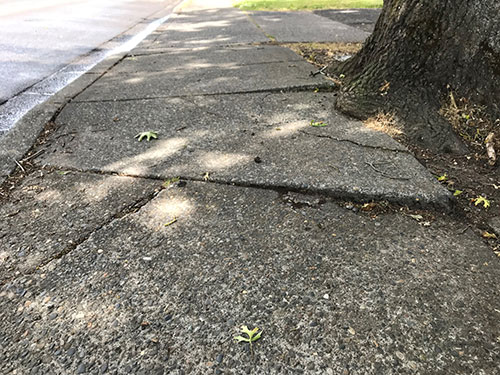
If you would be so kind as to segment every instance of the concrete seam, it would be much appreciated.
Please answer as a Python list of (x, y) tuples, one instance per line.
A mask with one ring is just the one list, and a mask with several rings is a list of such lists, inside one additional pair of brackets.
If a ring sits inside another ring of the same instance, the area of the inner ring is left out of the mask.
[(290, 192), (327, 197), (335, 200), (344, 201), (346, 200), (359, 203), (363, 203), (375, 201), (386, 201), (394, 204), (411, 208), (433, 210), (437, 211), (452, 212), (454, 199), (444, 195), (438, 200), (427, 200), (424, 196), (420, 197), (401, 197), (379, 194), (371, 194), (357, 191), (350, 192), (339, 190), (332, 190), (320, 188), (311, 188), (289, 185), (238, 182), (232, 181), (229, 179), (219, 179), (215, 178), (207, 179), (201, 176), (199, 178), (179, 175), (174, 175), (167, 178), (152, 174), (146, 175), (137, 175), (112, 171), (104, 171), (92, 168), (88, 169), (69, 167), (63, 168), (51, 165), (51, 168), (82, 173), (90, 173), (113, 176), (119, 176), (151, 180), (164, 181), (169, 178), (178, 178), (184, 181), (211, 183), (224, 186), (231, 186), (275, 191), (279, 193)]
[(74, 103), (95, 103), (118, 102), (124, 102), (148, 100), (194, 97), (206, 97), (224, 95), (255, 94), (253, 93), (276, 93), (305, 92), (318, 89), (318, 92), (330, 92), (337, 91), (338, 87), (326, 82), (323, 83), (303, 85), (299, 86), (293, 86), (264, 89), (259, 89), (242, 91), (207, 93), (202, 93), (178, 95), (163, 95), (147, 97), (135, 98), (110, 99), (90, 100), (73, 100)]

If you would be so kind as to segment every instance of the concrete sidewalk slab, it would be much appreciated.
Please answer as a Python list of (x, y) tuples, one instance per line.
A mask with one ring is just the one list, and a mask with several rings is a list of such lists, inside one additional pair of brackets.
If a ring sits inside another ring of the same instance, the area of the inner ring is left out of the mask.
[(333, 21), (310, 12), (260, 12), (251, 12), (251, 19), (269, 36), (280, 42), (340, 42), (344, 43), (353, 42), (362, 42), (371, 34), (339, 22)]
[[(500, 301), (497, 285), (500, 277), (494, 254), (479, 240), (467, 233), (456, 235), (456, 224), (440, 218), (428, 229), (402, 213), (373, 217), (358, 214), (324, 200), (296, 195), (283, 196), (274, 191), (187, 182), (182, 186), (172, 186), (137, 212), (115, 220), (93, 234), (72, 252), (42, 267), (32, 275), (16, 279), (0, 288), (1, 373), (16, 371), (30, 374), (65, 373), (109, 373), (182, 374), (236, 373), (277, 374), (296, 372), (315, 374), (410, 374), (415, 373), (492, 374), (498, 371), (498, 338), (500, 334), (494, 309)], [(262, 339), (255, 343), (252, 355), (245, 346), (234, 341), (241, 325), (263, 329)]]
[[(277, 94), (268, 93), (181, 98), (166, 100), (138, 101), (119, 103), (70, 103), (56, 120), (61, 128), (48, 140), (45, 152), (37, 162), (63, 168), (72, 168), (89, 171), (105, 171), (145, 177), (166, 178), (177, 176), (193, 179), (202, 179), (207, 173), (212, 181), (245, 185), (254, 185), (316, 191), (340, 198), (363, 200), (384, 199), (404, 204), (449, 207), (450, 195), (405, 149), (387, 135), (364, 128), (362, 123), (350, 120), (333, 112), (334, 94), (309, 93)], [(134, 137), (138, 132), (154, 129), (160, 135), (158, 140), (138, 143)], [(328, 126), (320, 128), (311, 128), (310, 121), (324, 121)]]
[[(74, 101), (106, 101), (131, 100), (205, 94), (225, 94), (246, 92), (308, 89), (312, 90), (317, 87), (328, 88), (333, 88), (335, 84), (319, 75), (311, 77), (310, 73), (317, 69), (306, 61), (272, 62), (256, 65), (218, 64), (207, 63), (204, 67), (198, 67), (194, 69), (186, 69), (181, 66), (167, 63), (165, 69), (161, 71), (145, 71), (137, 72), (141, 67), (142, 60), (147, 62), (152, 59), (148, 56), (137, 56), (125, 66), (111, 71), (77, 97)], [(257, 54), (260, 50), (255, 46), (253, 51)]]
[(40, 266), (72, 249), (95, 230), (111, 220), (118, 214), (153, 194), (160, 185), (157, 181), (114, 176), (110, 176), (59, 171), (40, 171), (32, 174), (23, 180), (22, 184), (10, 193), (9, 200), (0, 204), (0, 285), (7, 280), (34, 271)]
[(165, 72), (165, 74), (173, 74), (183, 71), (188, 71), (200, 69), (218, 68), (229, 69), (240, 66), (273, 63), (288, 62), (302, 62), (305, 60), (290, 49), (272, 45), (251, 46), (245, 45), (232, 45), (234, 46), (214, 47), (182, 48), (173, 48), (160, 52), (144, 54), (135, 54), (124, 59), (112, 70), (112, 74), (125, 73), (123, 74), (146, 72)]
[(373, 32), (376, 23), (381, 13), (381, 8), (362, 8), (360, 9), (334, 9), (314, 10), (314, 14), (330, 19), (337, 22), (357, 28), (369, 33)]
[(196, 47), (219, 46), (234, 44), (245, 44), (265, 42), (271, 41), (256, 25), (251, 22), (246, 14), (234, 8), (220, 8), (218, 9), (204, 9), (193, 11), (187, 11), (174, 16), (169, 22), (159, 27), (157, 31), (144, 40), (135, 51), (142, 52), (146, 52), (152, 49), (163, 49), (175, 47)]

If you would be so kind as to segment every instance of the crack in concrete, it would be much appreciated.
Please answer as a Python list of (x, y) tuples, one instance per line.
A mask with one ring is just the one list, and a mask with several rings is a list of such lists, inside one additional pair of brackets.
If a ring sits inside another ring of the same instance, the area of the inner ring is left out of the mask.
[(114, 214), (104, 222), (98, 225), (93, 229), (82, 234), (74, 241), (56, 254), (43, 261), (35, 267), (22, 273), (22, 274), (12, 276), (12, 277), (0, 282), (0, 287), (20, 277), (33, 274), (38, 270), (46, 266), (52, 262), (61, 258), (69, 254), (85, 242), (95, 233), (111, 223), (139, 210), (148, 203), (155, 198), (158, 193), (156, 190), (149, 194), (138, 199)]
[[(201, 175), (197, 177), (177, 175), (173, 176), (161, 176), (157, 174), (149, 174), (139, 175), (109, 171), (104, 171), (97, 169), (81, 169), (70, 167), (66, 167), (60, 170), (84, 173), (93, 173), (102, 175), (119, 176), (152, 180), (163, 181), (169, 178), (178, 178), (183, 181), (210, 183), (218, 184), (218, 185), (269, 190), (282, 194), (290, 192), (302, 194), (308, 196), (320, 196), (342, 201), (348, 201), (356, 203), (379, 202), (386, 201), (396, 205), (409, 207), (410, 208), (432, 210), (440, 212), (452, 212), (454, 199), (444, 195), (438, 199), (434, 199), (423, 196), (398, 196), (397, 193), (389, 194), (382, 192), (365, 192), (353, 189), (351, 192), (341, 188), (316, 188), (314, 187), (289, 184), (257, 183), (241, 181), (235, 181), (230, 178), (214, 178), (213, 176), (208, 179)], [(56, 166), (50, 166), (56, 169), (60, 169)]]
[(350, 143), (359, 147), (367, 148), (372, 149), (389, 152), (399, 153), (403, 153), (412, 156), (410, 152), (406, 150), (394, 149), (381, 146), (374, 146), (357, 142), (353, 140), (349, 139), (343, 139), (328, 135), (313, 134), (303, 130), (297, 130), (301, 133), (308, 136), (313, 136), (313, 137), (330, 139), (337, 142), (341, 142)]
[[(276, 184), (254, 183), (221, 178), (213, 178), (207, 179), (200, 175), (200, 177), (176, 176), (181, 181), (208, 183), (224, 186), (247, 188), (275, 191), (282, 197), (292, 193), (319, 198), (322, 202), (325, 197), (338, 202), (347, 201), (356, 203), (379, 202), (386, 201), (398, 206), (435, 211), (451, 212), (453, 200), (443, 202), (428, 200), (422, 197), (417, 201), (415, 197), (391, 195), (380, 193), (372, 193), (357, 191), (348, 191), (339, 188), (333, 189), (318, 188), (287, 184)], [(56, 254), (47, 259), (32, 269), (0, 282), (0, 287), (16, 279), (34, 273), (39, 269), (58, 259), (72, 252), (99, 230), (128, 215), (136, 212), (150, 202), (158, 195), (159, 191), (155, 190), (148, 194), (136, 200), (112, 215), (104, 222), (83, 234), (75, 241)], [(52, 166), (55, 170), (71, 171), (80, 173), (119, 176), (159, 181), (165, 181), (166, 177), (157, 175), (138, 175), (105, 171), (97, 169), (63, 168)], [(329, 138), (337, 141), (353, 143), (361, 147), (368, 147), (348, 140), (337, 139), (329, 136), (319, 136), (323, 138)], [(382, 150), (394, 152), (399, 150), (394, 150), (382, 148)], [(313, 134), (305, 133), (309, 135), (318, 136)], [(377, 147), (370, 148), (381, 149)]]
[(72, 100), (73, 103), (97, 103), (120, 102), (128, 102), (149, 100), (168, 99), (192, 97), (208, 97), (215, 96), (238, 95), (245, 94), (268, 93), (281, 93), (306, 92), (314, 90), (319, 90), (315, 92), (333, 92), (338, 90), (338, 87), (329, 83), (325, 82), (323, 83), (282, 87), (274, 88), (227, 92), (204, 93), (176, 95), (164, 95), (134, 98), (106, 99), (99, 99), (95, 100), (91, 99), (85, 100)]

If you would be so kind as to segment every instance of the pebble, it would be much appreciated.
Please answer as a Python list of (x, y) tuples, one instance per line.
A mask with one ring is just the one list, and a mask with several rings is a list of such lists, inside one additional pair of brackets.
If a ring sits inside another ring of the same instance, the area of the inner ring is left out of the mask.
[(224, 358), (223, 354), (219, 354), (220, 355), (217, 355), (216, 360), (219, 364), (220, 363), (223, 361), (223, 356)]
[(78, 366), (77, 370), (77, 374), (81, 374), (86, 372), (86, 365), (83, 363), (82, 363)]
[(76, 349), (72, 347), (68, 349), (67, 354), (67, 355), (72, 356), (76, 351)]
[(107, 363), (103, 363), (100, 367), (100, 373), (102, 374), (106, 372), (108, 368), (108, 364)]
[(49, 319), (51, 320), (55, 320), (53, 319), (57, 318), (58, 314), (54, 312), (55, 313), (51, 313), (49, 316)]
[(172, 319), (172, 315), (171, 314), (167, 314), (164, 318), (165, 321), (168, 321)]
[(218, 375), (222, 374), (222, 371), (221, 370), (217, 368), (216, 370), (215, 368), (215, 374)]
[(318, 326), (318, 323), (315, 321), (313, 321), (310, 323), (310, 327), (314, 327)]

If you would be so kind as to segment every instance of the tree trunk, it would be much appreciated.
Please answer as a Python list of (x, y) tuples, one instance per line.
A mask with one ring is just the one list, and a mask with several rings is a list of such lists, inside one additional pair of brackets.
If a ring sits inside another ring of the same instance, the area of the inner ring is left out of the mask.
[(330, 68), (330, 73), (343, 76), (344, 84), (337, 102), (338, 109), (359, 118), (365, 118), (382, 111), (395, 113), (402, 121), (405, 133), (410, 139), (434, 150), (453, 152), (463, 151), (463, 145), (450, 126), (439, 114), (439, 110), (451, 91), (459, 98), (463, 97), (478, 105), (484, 106), (484, 110), (493, 122), (500, 116), (500, 2), (496, 0), (385, 0), (383, 9), (374, 31), (358, 54), (345, 62)]

